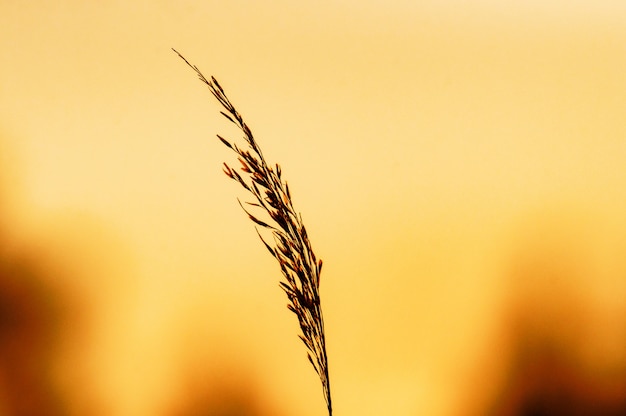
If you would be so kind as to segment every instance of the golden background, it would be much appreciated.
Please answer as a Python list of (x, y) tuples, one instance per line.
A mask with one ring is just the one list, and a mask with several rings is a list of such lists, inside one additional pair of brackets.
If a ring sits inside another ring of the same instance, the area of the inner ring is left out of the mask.
[(234, 199), (245, 195), (221, 173), (222, 162), (236, 159), (215, 137), (216, 132), (238, 141), (240, 136), (219, 113), (216, 101), (170, 48), (175, 47), (207, 75), (215, 75), (255, 133), (269, 162), (280, 162), (319, 258), (323, 258), (322, 291), (335, 415), (535, 415), (533, 405), (552, 414), (623, 414), (626, 401), (626, 10), (624, 1), (522, 2), (487, 1), (203, 1), (3, 2), (0, 8), (0, 414), (155, 416), (322, 415), (325, 411), (321, 389), (297, 335), (297, 322), (278, 287), (279, 271)]

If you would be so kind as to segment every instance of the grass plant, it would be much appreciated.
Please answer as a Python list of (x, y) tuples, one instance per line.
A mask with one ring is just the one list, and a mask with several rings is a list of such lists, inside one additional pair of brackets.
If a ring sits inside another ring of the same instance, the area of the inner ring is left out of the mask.
[(306, 347), (308, 359), (320, 378), (329, 416), (333, 416), (324, 326), (319, 290), (322, 260), (316, 258), (300, 214), (294, 209), (291, 196), (287, 182), (283, 179), (280, 165), (269, 165), (250, 129), (214, 77), (206, 78), (199, 69), (178, 52), (174, 50), (185, 63), (196, 72), (199, 78), (208, 88), (223, 108), (221, 114), (241, 130), (247, 147), (241, 148), (235, 143), (217, 134), (223, 144), (236, 153), (240, 165), (238, 170), (225, 163), (223, 168), (226, 175), (238, 183), (252, 196), (252, 201), (238, 202), (255, 225), (270, 232), (272, 239), (264, 238), (257, 227), (256, 232), (267, 249), (278, 262), (284, 279), (279, 284), (288, 297), (288, 309), (296, 315), (301, 331), (299, 337)]

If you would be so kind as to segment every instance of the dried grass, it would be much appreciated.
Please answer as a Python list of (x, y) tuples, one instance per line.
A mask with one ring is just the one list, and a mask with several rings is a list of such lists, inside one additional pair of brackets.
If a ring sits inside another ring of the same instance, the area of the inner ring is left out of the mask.
[[(207, 79), (196, 66), (191, 64), (178, 52), (174, 50), (185, 63), (195, 71), (199, 78), (208, 88), (224, 109), (221, 114), (241, 130), (248, 148), (244, 149), (217, 134), (222, 143), (237, 154), (243, 176), (235, 169), (224, 162), (224, 171), (227, 176), (237, 182), (254, 197), (252, 202), (239, 203), (250, 219), (257, 225), (271, 232), (274, 241), (270, 243), (256, 229), (258, 234), (267, 249), (278, 262), (284, 278), (280, 285), (287, 295), (289, 301), (287, 308), (297, 316), (302, 333), (299, 336), (308, 350), (307, 357), (320, 378), (329, 415), (332, 416), (332, 407), (323, 318), (320, 300), (319, 289), (322, 260), (316, 258), (300, 214), (295, 211), (287, 183), (283, 180), (280, 165), (270, 166), (266, 161), (261, 150), (250, 129), (226, 95), (223, 89), (214, 77)], [(251, 210), (259, 211), (269, 218), (261, 219)]]

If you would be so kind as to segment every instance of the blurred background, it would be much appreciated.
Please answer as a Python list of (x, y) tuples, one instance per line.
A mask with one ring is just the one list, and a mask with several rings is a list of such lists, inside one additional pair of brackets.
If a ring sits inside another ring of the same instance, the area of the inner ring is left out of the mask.
[(222, 163), (235, 158), (215, 137), (216, 133), (238, 140), (241, 136), (221, 117), (213, 97), (170, 48), (176, 48), (208, 75), (215, 75), (254, 131), (269, 161), (281, 164), (318, 256), (325, 261), (321, 291), (325, 319), (335, 415), (626, 415), (626, 4), (622, 1), (347, 1), (102, 1), (0, 1), (0, 415), (230, 416), (324, 415), (325, 407), (320, 386), (297, 336), (297, 324), (278, 285), (279, 271), (235, 200), (243, 193), (221, 173)]

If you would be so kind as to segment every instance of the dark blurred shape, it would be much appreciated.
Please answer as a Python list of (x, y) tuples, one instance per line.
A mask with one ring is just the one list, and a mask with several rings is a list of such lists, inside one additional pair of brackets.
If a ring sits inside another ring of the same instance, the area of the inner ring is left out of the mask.
[(54, 347), (61, 317), (58, 301), (42, 283), (44, 281), (36, 267), (31, 261), (10, 257), (4, 252), (0, 235), (0, 413), (7, 416), (66, 415), (63, 404), (55, 390), (52, 374), (52, 367), (54, 360)]
[(496, 402), (488, 414), (507, 416), (550, 416), (554, 415), (573, 416), (626, 416), (626, 373), (618, 371), (614, 374), (599, 374), (586, 369), (547, 339), (520, 339), (508, 380)]
[[(598, 315), (593, 313), (595, 306), (591, 288), (595, 285), (604, 284), (594, 273), (594, 266), (588, 255), (590, 243), (583, 232), (577, 233), (576, 222), (559, 227), (541, 226), (535, 228), (536, 232), (514, 260), (512, 271), (513, 284), (505, 333), (509, 359), (503, 384), (486, 414), (496, 416), (626, 416), (626, 355), (606, 355), (600, 364), (597, 358), (604, 352), (593, 348), (594, 326), (599, 324)], [(622, 340), (626, 341), (626, 316), (612, 316), (615, 320), (612, 327), (623, 334)]]
[(16, 178), (12, 170), (14, 159), (6, 144), (0, 142), (0, 216), (0, 416), (58, 416), (67, 414), (63, 401), (55, 386), (53, 375), (57, 341), (62, 317), (60, 300), (52, 289), (43, 282), (51, 282), (50, 277), (40, 269), (37, 257), (31, 250), (18, 248), (19, 244), (8, 233), (11, 223), (11, 211), (16, 209)]
[(282, 414), (269, 406), (269, 401), (263, 398), (261, 390), (251, 380), (251, 376), (234, 366), (222, 366), (220, 370), (210, 369), (203, 371), (194, 370), (189, 372), (188, 377), (187, 389), (183, 394), (175, 410), (167, 414), (171, 416), (278, 416)]

